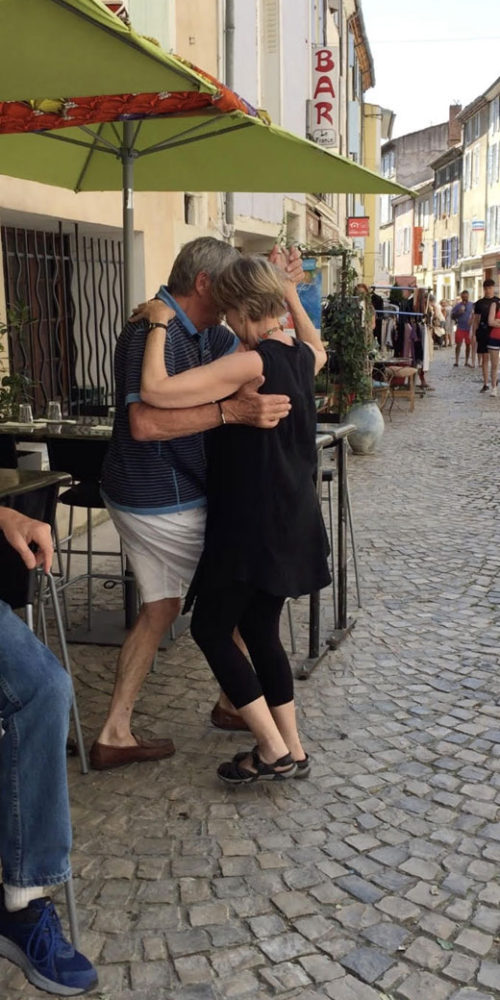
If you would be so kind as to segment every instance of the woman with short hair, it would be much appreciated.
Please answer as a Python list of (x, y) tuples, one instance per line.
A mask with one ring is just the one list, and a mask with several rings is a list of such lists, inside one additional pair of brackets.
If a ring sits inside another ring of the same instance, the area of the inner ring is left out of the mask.
[[(285, 311), (285, 276), (265, 259), (242, 256), (228, 266), (212, 286), (212, 295), (241, 341), (242, 349), (213, 363), (169, 377), (164, 362), (166, 328), (156, 327), (149, 332), (143, 367), (141, 399), (157, 407), (187, 407), (218, 399), (225, 424), (223, 400), (251, 380), (264, 378), (261, 392), (287, 394), (291, 401), (290, 415), (268, 431), (230, 424), (209, 435), (206, 544), (187, 600), (196, 597), (191, 630), (222, 688), (254, 734), (256, 747), (218, 766), (218, 777), (230, 784), (252, 783), (257, 780), (277, 780), (309, 774), (310, 762), (301, 743), (296, 724), (292, 674), (288, 658), (279, 638), (279, 618), (285, 599), (318, 590), (331, 582), (327, 563), (328, 545), (315, 484), (316, 464), (314, 378), (327, 359), (320, 336), (310, 322), (301, 323), (301, 340), (284, 331), (281, 319)], [(254, 668), (232, 639), (236, 625), (244, 639)], [(166, 306), (153, 307), (163, 311), (163, 321), (172, 317)], [(286, 287), (286, 299), (298, 294), (294, 288)]]

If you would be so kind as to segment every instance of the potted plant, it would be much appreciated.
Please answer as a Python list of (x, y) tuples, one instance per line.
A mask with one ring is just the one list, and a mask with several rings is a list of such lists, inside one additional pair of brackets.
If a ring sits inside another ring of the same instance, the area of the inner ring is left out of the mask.
[[(34, 384), (32, 379), (23, 372), (10, 374), (6, 368), (3, 357), (0, 362), (0, 366), (5, 373), (0, 375), (0, 421), (18, 418), (20, 403), (32, 403), (32, 396), (30, 391)], [(5, 341), (8, 334), (17, 336), (21, 340), (25, 333), (25, 327), (33, 322), (30, 316), (28, 306), (20, 300), (7, 310), (7, 322), (0, 321), (0, 352), (5, 352)]]
[(357, 276), (349, 258), (353, 254), (343, 250), (342, 291), (328, 295), (323, 310), (323, 321), (322, 325), (323, 339), (329, 343), (329, 374), (336, 388), (336, 398), (339, 420), (347, 419), (356, 425), (356, 429), (348, 437), (352, 450), (360, 455), (373, 452), (384, 431), (384, 420), (373, 397), (372, 366), (376, 351), (373, 335), (373, 312), (368, 292), (359, 290), (355, 295), (355, 281)]

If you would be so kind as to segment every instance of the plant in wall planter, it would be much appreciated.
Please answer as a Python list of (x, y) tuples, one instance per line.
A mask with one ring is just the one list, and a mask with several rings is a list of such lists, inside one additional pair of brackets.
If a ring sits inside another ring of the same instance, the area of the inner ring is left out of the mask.
[[(32, 402), (31, 390), (35, 383), (29, 376), (22, 372), (9, 373), (8, 366), (2, 357), (0, 361), (0, 421), (18, 418), (20, 404)], [(26, 336), (26, 329), (32, 322), (29, 313), (28, 306), (21, 302), (16, 302), (7, 312), (7, 323), (0, 321), (0, 352), (4, 352), (7, 335), (16, 336), (21, 340)]]

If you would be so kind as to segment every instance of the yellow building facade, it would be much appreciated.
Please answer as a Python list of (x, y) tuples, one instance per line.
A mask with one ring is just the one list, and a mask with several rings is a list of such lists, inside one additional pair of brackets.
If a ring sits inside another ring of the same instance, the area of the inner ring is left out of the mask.
[(484, 278), (491, 278), (498, 283), (500, 279), (500, 79), (486, 93), (488, 104), (488, 140), (487, 163), (486, 192), (486, 213), (485, 250), (483, 258), (483, 270)]
[[(369, 220), (369, 235), (365, 238), (363, 256), (363, 280), (369, 287), (374, 284), (385, 284), (387, 279), (387, 256), (382, 253), (380, 232), (381, 218), (381, 196), (367, 193), (364, 197), (364, 211)], [(381, 165), (381, 143), (391, 138), (394, 116), (392, 112), (377, 105), (366, 102), (363, 105), (363, 166), (375, 172), (380, 173)]]

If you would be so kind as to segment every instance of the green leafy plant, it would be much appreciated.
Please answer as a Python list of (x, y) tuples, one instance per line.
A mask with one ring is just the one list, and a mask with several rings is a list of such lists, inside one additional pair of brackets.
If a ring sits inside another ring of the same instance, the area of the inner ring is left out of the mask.
[[(18, 372), (12, 374), (6, 373), (1, 377), (0, 386), (0, 420), (17, 419), (19, 412), (19, 404), (32, 402), (31, 390), (34, 385), (33, 380), (23, 372)], [(19, 301), (7, 309), (7, 322), (0, 321), (0, 352), (4, 352), (7, 336), (15, 336), (22, 342), (27, 335), (29, 326), (34, 322), (30, 315), (29, 308), (26, 303)], [(1, 358), (1, 363), (5, 371), (5, 361)]]
[(316, 394), (327, 396), (330, 416), (343, 418), (354, 403), (368, 402), (374, 397), (371, 373), (373, 359), (376, 355), (376, 345), (372, 332), (373, 309), (369, 295), (358, 295), (354, 292), (359, 279), (355, 264), (357, 251), (339, 244), (326, 243), (312, 247), (299, 244), (302, 257), (339, 258), (340, 266), (338, 277), (339, 290), (325, 297), (322, 313), (322, 340), (327, 343), (329, 358), (326, 366), (316, 377)]
[(372, 386), (370, 352), (372, 339), (368, 334), (360, 300), (357, 296), (344, 296), (341, 292), (328, 295), (323, 311), (322, 338), (327, 342), (331, 352), (330, 361), (332, 382), (337, 385), (339, 416), (343, 417), (354, 403), (363, 403), (372, 399)]
[(29, 403), (33, 400), (30, 393), (33, 383), (29, 377), (23, 374), (13, 374), (15, 375), (5, 376), (1, 379), (0, 390), (0, 420), (17, 419), (19, 415), (19, 406), (23, 403)]

